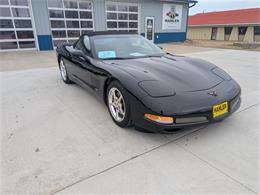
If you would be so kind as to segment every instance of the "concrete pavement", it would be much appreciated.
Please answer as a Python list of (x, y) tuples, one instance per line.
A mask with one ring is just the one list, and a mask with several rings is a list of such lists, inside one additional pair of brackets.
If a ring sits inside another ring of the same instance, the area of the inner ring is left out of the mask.
[(193, 48), (195, 52), (183, 54), (208, 60), (223, 68), (228, 72), (241, 84), (243, 99), (241, 109), (225, 121), (213, 125), (179, 131), (171, 135), (149, 134), (138, 132), (131, 128), (122, 130), (113, 123), (105, 106), (98, 101), (89, 93), (76, 85), (66, 85), (61, 81), (56, 64), (51, 60), (52, 68), (43, 68), (0, 72), (1, 140), (1, 157), (2, 194), (45, 194), (130, 193), (154, 193), (217, 194), (257, 194), (259, 190), (259, 108), (260, 104), (259, 69), (260, 52), (241, 51), (214, 49), (200, 51)]
[(40, 51), (42, 52), (34, 51), (28, 51), (26, 52), (22, 51), (19, 51), (15, 52), (0, 52), (0, 71), (8, 71), (23, 70), (37, 68), (53, 67), (57, 62), (56, 58), (55, 51)]

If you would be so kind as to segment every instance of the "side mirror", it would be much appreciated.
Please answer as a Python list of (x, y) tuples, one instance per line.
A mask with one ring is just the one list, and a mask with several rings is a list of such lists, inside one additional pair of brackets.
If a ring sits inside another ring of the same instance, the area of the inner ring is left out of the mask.
[(84, 61), (90, 62), (90, 58), (84, 54), (81, 50), (74, 50), (72, 54), (76, 57)]

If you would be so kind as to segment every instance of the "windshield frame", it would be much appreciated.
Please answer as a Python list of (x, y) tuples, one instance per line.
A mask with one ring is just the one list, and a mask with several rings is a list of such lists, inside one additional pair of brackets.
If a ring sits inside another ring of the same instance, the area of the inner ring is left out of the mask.
[[(161, 57), (165, 55), (166, 53), (160, 47), (155, 44), (151, 42), (148, 44), (152, 44), (156, 47), (162, 52), (160, 53), (157, 54), (159, 55), (153, 55), (135, 56), (127, 57), (121, 58), (123, 57), (109, 58), (105, 58), (103, 59), (98, 57), (96, 48), (94, 42), (95, 39), (103, 38), (107, 38), (126, 37), (130, 37), (128, 38), (134, 37), (138, 37), (146, 39), (142, 36), (137, 34), (115, 34), (117, 35), (112, 34), (110, 35), (98, 35), (89, 37), (90, 39), (91, 47), (92, 57), (93, 55), (94, 59), (101, 60), (112, 60), (119, 59), (117, 60), (132, 59), (144, 58), (155, 57)], [(148, 41), (150, 40), (145, 39)], [(84, 36), (83, 37), (84, 39)]]

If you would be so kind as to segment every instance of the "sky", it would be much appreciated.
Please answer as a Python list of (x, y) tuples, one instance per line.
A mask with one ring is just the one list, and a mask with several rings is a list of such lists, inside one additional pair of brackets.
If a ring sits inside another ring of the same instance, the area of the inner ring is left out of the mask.
[(193, 15), (197, 13), (202, 13), (204, 10), (204, 12), (221, 11), (226, 10), (239, 9), (252, 8), (259, 7), (260, 9), (260, 0), (196, 0), (199, 2), (195, 5), (197, 6), (192, 7), (189, 12), (189, 15)]

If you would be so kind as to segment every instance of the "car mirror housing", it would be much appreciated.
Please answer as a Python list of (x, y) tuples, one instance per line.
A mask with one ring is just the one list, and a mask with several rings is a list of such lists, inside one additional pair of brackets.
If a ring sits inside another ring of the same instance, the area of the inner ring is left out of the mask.
[(74, 52), (73, 50), (73, 55), (78, 58), (79, 58), (84, 61), (90, 62), (90, 58), (84, 53), (82, 52), (84, 51), (79, 50), (75, 50)]

